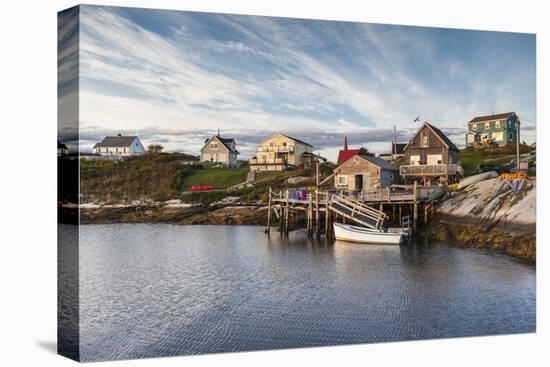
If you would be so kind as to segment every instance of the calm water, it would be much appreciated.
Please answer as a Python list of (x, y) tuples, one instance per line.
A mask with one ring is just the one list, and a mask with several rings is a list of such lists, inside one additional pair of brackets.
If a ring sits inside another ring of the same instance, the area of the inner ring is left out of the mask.
[(289, 240), (283, 240), (275, 233), (269, 240), (260, 227), (234, 226), (116, 225), (82, 225), (80, 239), (81, 356), (83, 360), (98, 360), (297, 347), (435, 338), (535, 332), (535, 268), (503, 255), (453, 247), (440, 243), (394, 247), (340, 243), (330, 244), (306, 240), (302, 233), (292, 233)]

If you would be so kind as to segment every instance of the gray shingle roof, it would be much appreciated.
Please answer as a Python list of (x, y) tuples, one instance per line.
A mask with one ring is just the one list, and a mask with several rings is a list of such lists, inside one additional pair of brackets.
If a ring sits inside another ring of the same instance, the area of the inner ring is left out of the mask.
[(398, 168), (392, 165), (383, 159), (379, 157), (374, 157), (366, 155), (357, 155), (360, 157), (381, 168), (381, 169), (390, 170), (398, 170)]
[(97, 143), (94, 147), (129, 147), (137, 136), (106, 136), (101, 142)]
[(505, 113), (495, 114), (490, 115), (480, 116), (475, 117), (468, 123), (487, 121), (496, 120), (510, 117), (511, 115), (515, 115), (515, 112), (509, 112)]
[(426, 123), (440, 138), (441, 139), (448, 145), (449, 149), (455, 150), (457, 151), (459, 150), (453, 142), (440, 130), (434, 126), (428, 123)]
[(212, 139), (216, 138), (231, 152), (233, 152), (237, 154), (240, 154), (236, 148), (232, 150), (231, 143), (235, 143), (236, 146), (236, 142), (234, 138), (223, 138), (217, 135), (215, 135), (210, 138), (205, 140), (205, 147)]

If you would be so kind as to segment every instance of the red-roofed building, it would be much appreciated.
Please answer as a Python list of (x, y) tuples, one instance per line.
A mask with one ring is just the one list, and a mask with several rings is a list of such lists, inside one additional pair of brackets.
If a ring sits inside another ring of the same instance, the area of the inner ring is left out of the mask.
[(339, 151), (339, 152), (337, 164), (340, 165), (344, 163), (348, 160), (354, 156), (358, 155), (360, 151), (360, 149), (348, 149), (347, 136), (345, 136), (344, 145), (344, 149)]

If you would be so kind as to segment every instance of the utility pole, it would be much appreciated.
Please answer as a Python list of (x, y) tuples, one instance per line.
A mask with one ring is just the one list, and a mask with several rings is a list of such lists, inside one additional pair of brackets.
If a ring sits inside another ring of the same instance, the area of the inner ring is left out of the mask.
[(396, 127), (394, 124), (393, 128), (393, 132), (392, 147), (392, 152), (391, 159), (392, 165), (394, 162), (394, 157), (397, 152), (396, 151)]
[(319, 169), (319, 161), (320, 160), (316, 159), (316, 181), (315, 202), (315, 212), (316, 232), (318, 237), (320, 234), (320, 225), (319, 220), (320, 222), (319, 203), (319, 188), (320, 184)]
[(519, 146), (520, 138), (520, 122), (519, 117), (517, 117), (516, 122), (516, 149), (517, 167), (517, 171), (519, 174), (520, 170), (520, 144)]

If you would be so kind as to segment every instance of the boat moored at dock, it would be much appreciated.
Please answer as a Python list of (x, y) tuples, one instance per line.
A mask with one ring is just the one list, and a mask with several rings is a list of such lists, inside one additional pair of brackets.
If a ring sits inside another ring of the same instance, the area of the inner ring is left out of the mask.
[(337, 223), (333, 223), (334, 229), (334, 234), (336, 239), (346, 241), (360, 243), (386, 244), (393, 245), (399, 245), (407, 234), (405, 231), (392, 231), (385, 232), (381, 230), (365, 228), (347, 224)]

